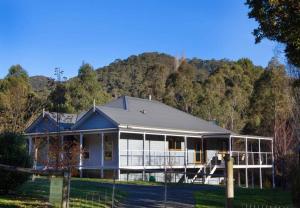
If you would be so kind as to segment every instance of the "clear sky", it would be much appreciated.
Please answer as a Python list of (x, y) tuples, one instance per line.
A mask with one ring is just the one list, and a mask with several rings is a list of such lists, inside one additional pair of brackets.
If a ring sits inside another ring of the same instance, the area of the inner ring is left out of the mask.
[(0, 78), (5, 76), (9, 67), (14, 64), (20, 64), (28, 71), (29, 75), (40, 75), (53, 76), (55, 67), (61, 67), (69, 78), (76, 75), (79, 67), (83, 61), (90, 63), (96, 68), (106, 65), (119, 58), (123, 59), (144, 52), (157, 51), (179, 56), (183, 54), (188, 58), (197, 57), (203, 59), (220, 59), (224, 58), (235, 60), (245, 56), (252, 59), (255, 64), (265, 66), (274, 54), (273, 50), (276, 44), (266, 40), (259, 44), (254, 44), (254, 38), (251, 32), (258, 24), (247, 16), (248, 9), (243, 0), (169, 0), (117, 0), (113, 1), (91, 0), (0, 0)]

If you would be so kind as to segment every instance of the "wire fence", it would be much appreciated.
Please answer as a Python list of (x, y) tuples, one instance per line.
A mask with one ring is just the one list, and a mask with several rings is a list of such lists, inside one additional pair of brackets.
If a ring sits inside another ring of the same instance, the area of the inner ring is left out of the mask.
[(241, 208), (293, 208), (288, 206), (274, 205), (269, 205), (253, 204), (243, 204)]

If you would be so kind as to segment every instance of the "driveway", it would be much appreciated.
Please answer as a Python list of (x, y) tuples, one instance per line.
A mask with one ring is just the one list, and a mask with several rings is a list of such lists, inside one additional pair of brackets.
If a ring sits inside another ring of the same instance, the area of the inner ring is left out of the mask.
[[(125, 200), (118, 204), (118, 207), (123, 208), (127, 208), (148, 207), (152, 208), (157, 207), (164, 207), (164, 186), (153, 186), (133, 185), (117, 184), (116, 188), (125, 192), (127, 192), (128, 196)], [(172, 185), (168, 186), (167, 193), (167, 207), (170, 208), (188, 207), (186, 208), (194, 207), (195, 203), (194, 196), (194, 192), (197, 191), (211, 189), (217, 189), (218, 187), (211, 186), (207, 186), (195, 185), (188, 184), (186, 185)]]

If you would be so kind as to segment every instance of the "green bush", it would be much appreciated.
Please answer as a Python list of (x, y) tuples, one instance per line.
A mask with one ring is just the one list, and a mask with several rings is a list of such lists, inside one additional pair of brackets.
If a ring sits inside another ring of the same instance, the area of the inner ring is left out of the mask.
[(295, 207), (300, 207), (300, 167), (299, 167), (294, 170), (294, 171), (292, 183), (292, 195), (293, 203)]
[[(27, 150), (26, 140), (23, 136), (19, 134), (5, 132), (5, 133), (0, 134), (0, 164), (2, 164), (26, 168), (31, 167), (31, 162), (30, 157)], [(0, 192), (6, 194), (15, 189), (20, 185), (25, 182), (28, 178), (29, 174), (20, 172), (12, 171), (8, 171), (0, 169)]]
[(149, 182), (156, 182), (156, 180), (155, 176), (150, 176), (149, 178)]

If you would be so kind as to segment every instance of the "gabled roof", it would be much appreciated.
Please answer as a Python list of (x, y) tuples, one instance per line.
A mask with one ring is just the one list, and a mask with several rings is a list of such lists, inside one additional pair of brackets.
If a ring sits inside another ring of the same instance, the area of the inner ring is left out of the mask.
[(120, 125), (128, 125), (135, 126), (152, 128), (169, 129), (173, 129), (189, 131), (205, 132), (220, 133), (228, 134), (233, 133), (226, 129), (220, 127), (212, 123), (199, 118), (154, 100), (144, 99), (126, 96), (123, 96), (103, 106), (97, 106), (97, 108), (109, 117), (114, 121)]
[[(102, 106), (96, 106), (96, 111), (99, 112), (98, 116), (103, 116), (117, 126), (121, 128), (129, 128), (131, 127), (143, 129), (157, 129), (167, 131), (188, 131), (200, 133), (228, 134), (232, 134), (232, 132), (226, 129), (220, 127), (213, 123), (204, 120), (154, 100), (144, 99), (126, 96), (121, 96), (121, 97)], [(85, 121), (89, 116), (93, 115), (94, 111), (92, 107), (89, 111), (86, 111), (79, 114), (58, 114), (61, 116), (60, 121), (60, 128), (62, 131), (67, 130), (72, 130)], [(48, 112), (44, 112), (44, 116), (48, 117), (57, 126), (57, 113)], [(41, 122), (42, 115), (24, 132), (28, 132)]]
[(29, 132), (33, 130), (35, 127), (35, 126), (39, 124), (39, 122), (42, 122), (43, 118), (48, 118), (54, 126), (52, 126), (53, 129), (53, 127), (57, 128), (57, 115), (61, 116), (60, 117), (60, 130), (69, 130), (85, 113), (85, 112), (78, 114), (70, 114), (62, 113), (58, 114), (54, 112), (43, 111), (45, 112), (39, 116), (28, 128), (26, 128), (25, 132)]

